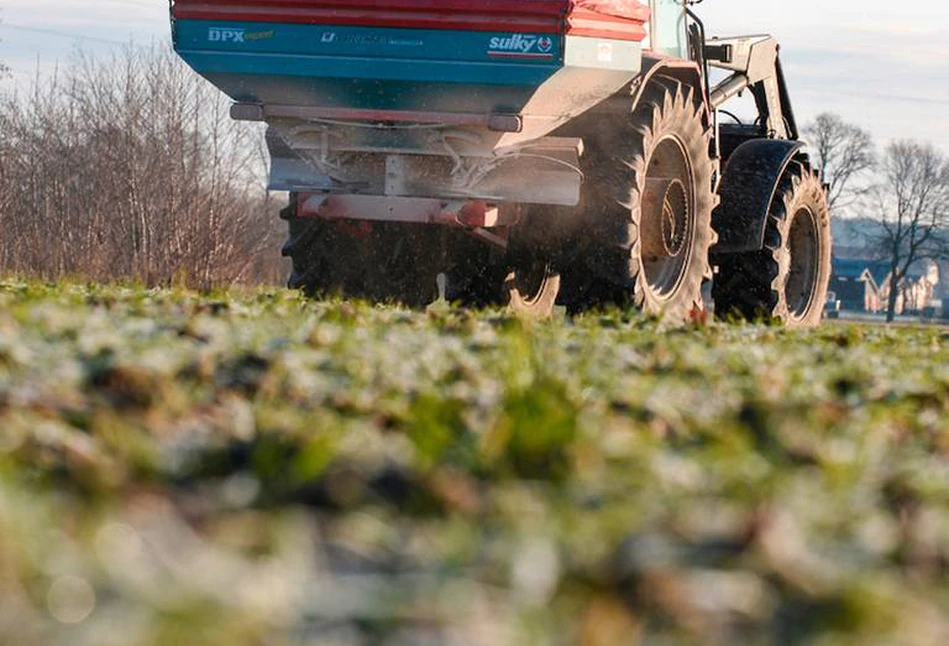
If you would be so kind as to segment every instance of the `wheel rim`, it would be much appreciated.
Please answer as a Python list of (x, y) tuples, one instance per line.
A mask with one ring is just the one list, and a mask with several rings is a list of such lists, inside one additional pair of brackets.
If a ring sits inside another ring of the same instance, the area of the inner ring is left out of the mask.
[(785, 295), (790, 318), (795, 321), (804, 320), (812, 310), (816, 291), (820, 255), (818, 227), (814, 213), (809, 208), (802, 208), (795, 213), (791, 223), (786, 252), (789, 264)]
[(668, 300), (675, 296), (688, 271), (695, 234), (695, 215), (692, 170), (684, 147), (678, 139), (670, 136), (660, 141), (653, 153), (647, 171), (641, 209), (640, 235), (642, 244), (642, 266), (648, 287), (654, 296), (661, 300)]
[(513, 281), (512, 286), (525, 306), (529, 307), (537, 304), (543, 297), (547, 283), (551, 274), (551, 269), (549, 264), (537, 261), (533, 261), (513, 271)]

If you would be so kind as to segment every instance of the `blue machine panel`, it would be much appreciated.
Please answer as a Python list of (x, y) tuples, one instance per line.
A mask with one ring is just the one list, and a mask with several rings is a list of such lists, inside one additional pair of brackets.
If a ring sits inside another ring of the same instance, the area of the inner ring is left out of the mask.
[(236, 100), (327, 107), (488, 112), (518, 110), (540, 86), (563, 66), (564, 38), (558, 35), (262, 23), (220, 22), (183, 19), (175, 24), (175, 48), (186, 62)]

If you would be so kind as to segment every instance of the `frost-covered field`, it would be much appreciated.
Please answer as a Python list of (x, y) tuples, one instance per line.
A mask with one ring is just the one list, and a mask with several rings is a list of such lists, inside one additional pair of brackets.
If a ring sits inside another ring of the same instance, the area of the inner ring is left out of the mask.
[(424, 313), (335, 302), (314, 304), (282, 291), (245, 296), (8, 282), (0, 283), (0, 644), (77, 646), (457, 644), (488, 645), (580, 644), (941, 645), (949, 642), (949, 339), (944, 330), (830, 327), (808, 334), (756, 326), (659, 331), (654, 323), (616, 313), (529, 326), (498, 313), (439, 309)]

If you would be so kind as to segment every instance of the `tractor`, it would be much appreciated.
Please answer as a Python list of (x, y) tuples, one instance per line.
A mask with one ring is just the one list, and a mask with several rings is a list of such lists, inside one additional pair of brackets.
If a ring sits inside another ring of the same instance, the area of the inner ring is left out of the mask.
[[(191, 67), (232, 98), (233, 119), (265, 123), (271, 162), (269, 188), (289, 193), (289, 205), (281, 213), (290, 230), (283, 252), (293, 262), (289, 285), (313, 295), (333, 294), (421, 306), (440, 296), (470, 305), (501, 303), (526, 316), (547, 317), (560, 305), (573, 312), (613, 305), (635, 308), (675, 324), (714, 308), (719, 315), (774, 319), (792, 327), (812, 327), (822, 320), (830, 275), (830, 217), (824, 185), (800, 139), (776, 41), (768, 36), (709, 38), (690, 1), (674, 0), (249, 0), (171, 0), (172, 31), (176, 51)], [(741, 116), (727, 103), (747, 103)]]

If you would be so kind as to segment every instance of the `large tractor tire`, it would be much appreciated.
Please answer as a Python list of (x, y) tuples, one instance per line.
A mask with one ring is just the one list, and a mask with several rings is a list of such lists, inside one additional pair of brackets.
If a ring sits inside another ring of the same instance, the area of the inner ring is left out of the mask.
[(587, 139), (591, 144), (586, 154), (587, 188), (583, 200), (584, 219), (590, 229), (580, 234), (580, 239), (590, 241), (583, 254), (592, 274), (586, 284), (574, 280), (572, 299), (580, 298), (581, 308), (607, 303), (630, 304), (671, 323), (683, 323), (697, 310), (704, 310), (702, 283), (712, 278), (708, 251), (715, 241), (710, 218), (718, 200), (713, 190), (714, 163), (710, 156), (711, 125), (707, 120), (700, 94), (693, 88), (670, 78), (661, 77), (654, 79), (621, 132), (610, 131)]
[(345, 295), (357, 288), (358, 275), (354, 273), (347, 276), (342, 275), (339, 260), (345, 240), (335, 232), (327, 222), (318, 219), (297, 217), (297, 196), (291, 193), (289, 205), (281, 211), (280, 217), (288, 223), (289, 237), (282, 250), (283, 257), (290, 258), (292, 265), (287, 287), (302, 291), (309, 296), (326, 296), (334, 293)]
[(561, 287), (561, 276), (552, 265), (543, 261), (536, 261), (531, 264), (511, 270), (505, 280), (503, 290), (503, 297), (509, 309), (516, 315), (531, 319), (548, 319), (553, 315)]
[(562, 236), (558, 234), (555, 220), (558, 216), (545, 211), (543, 207), (528, 207), (510, 233), (505, 261), (506, 274), (501, 291), (502, 302), (516, 315), (529, 319), (546, 319), (552, 316), (561, 291), (561, 277), (560, 273)]
[(365, 271), (367, 292), (366, 297), (375, 302), (404, 304), (413, 307), (423, 307), (435, 301), (438, 296), (437, 277), (440, 272), (443, 245), (439, 230), (429, 225), (421, 224), (388, 223), (373, 223), (366, 241), (366, 251), (363, 262), (368, 264)]
[(437, 278), (441, 246), (437, 231), (427, 226), (395, 223), (337, 222), (297, 217), (296, 196), (292, 194), (290, 204), (280, 215), (289, 223), (289, 238), (282, 253), (292, 261), (292, 271), (288, 284), (290, 288), (301, 290), (309, 296), (337, 295), (380, 302), (398, 303), (418, 307), (433, 302), (437, 296)]
[(818, 326), (823, 317), (831, 273), (832, 242), (829, 209), (825, 192), (819, 177), (803, 164), (794, 161), (781, 180), (768, 216), (765, 235), (765, 248), (759, 251), (722, 256), (713, 291), (717, 312), (720, 316), (739, 315), (751, 320), (762, 318), (776, 319), (793, 328), (806, 328)]

